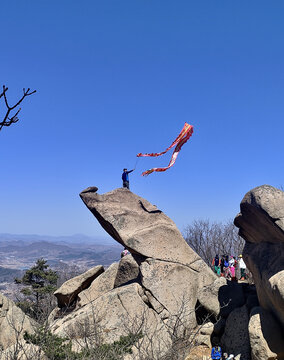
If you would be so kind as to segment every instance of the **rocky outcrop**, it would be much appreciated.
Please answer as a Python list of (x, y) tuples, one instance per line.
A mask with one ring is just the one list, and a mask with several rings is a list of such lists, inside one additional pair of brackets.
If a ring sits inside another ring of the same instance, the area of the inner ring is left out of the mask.
[[(129, 334), (131, 327), (138, 328), (144, 335), (141, 348), (128, 358), (140, 358), (143, 351), (162, 354), (172, 348), (173, 340), (170, 329), (175, 329), (175, 335), (184, 333), (185, 328), (196, 328), (197, 324), (195, 309), (197, 302), (197, 294), (199, 290), (213, 282), (216, 278), (212, 271), (187, 244), (173, 222), (161, 211), (147, 201), (124, 188), (120, 188), (103, 195), (97, 194), (97, 187), (84, 190), (80, 195), (83, 201), (108, 233), (131, 253), (122, 258), (119, 263), (113, 264), (91, 282), (84, 291), (79, 285), (72, 288), (81, 290), (72, 295), (76, 302), (76, 306), (70, 311), (65, 313), (55, 310), (51, 318), (51, 328), (54, 333), (79, 339), (84, 337), (86, 328), (92, 333), (92, 327), (96, 327), (95, 332), (100, 334), (100, 341), (109, 343), (119, 339), (121, 335)], [(199, 336), (200, 342), (210, 344), (210, 336), (213, 329), (212, 323), (206, 334), (200, 332)], [(66, 303), (66, 300), (59, 300), (61, 305)], [(63, 294), (62, 288), (56, 295)], [(85, 278), (87, 274), (82, 274), (81, 279)], [(67, 292), (70, 300), (71, 292)], [(67, 283), (61, 287), (67, 287)]]
[(97, 193), (97, 187), (90, 187), (80, 193), (80, 196), (85, 204), (97, 219), (105, 230), (117, 241), (125, 247), (132, 253), (136, 253), (147, 257), (186, 265), (197, 270), (200, 264), (200, 258), (187, 244), (172, 220), (166, 216), (163, 212), (146, 200), (136, 195), (127, 189), (123, 188), (116, 189), (108, 193), (101, 195)]
[(34, 332), (36, 326), (35, 322), (22, 312), (22, 310), (16, 306), (13, 302), (4, 296), (5, 295), (0, 294), (0, 347), (4, 350), (20, 342), (23, 337), (25, 331), (32, 333)]
[[(143, 345), (145, 352), (149, 346), (152, 352), (158, 354), (161, 350), (161, 354), (169, 348), (171, 344), (171, 340), (165, 326), (162, 321), (153, 309), (149, 308), (142, 299), (143, 293), (141, 286), (136, 283), (117, 288), (102, 295), (95, 300), (84, 307), (73, 313), (67, 315), (63, 318), (56, 321), (51, 328), (54, 333), (64, 337), (69, 337), (74, 339), (85, 338), (93, 339), (94, 336), (99, 337), (101, 343), (111, 343), (118, 340), (120, 336), (132, 333), (137, 334), (141, 332), (147, 336)], [(155, 332), (157, 336), (154, 336)]]
[[(77, 345), (82, 341), (90, 341), (91, 346), (95, 338), (108, 343), (118, 340), (120, 336), (140, 331), (143, 335), (143, 340), (132, 353), (124, 358), (130, 360), (143, 357), (158, 358), (170, 350), (175, 351), (174, 344), (186, 334), (190, 340), (193, 335), (195, 345), (201, 345), (222, 344), (223, 351), (234, 354), (237, 359), (245, 360), (284, 359), (283, 338), (284, 319), (284, 193), (269, 186), (262, 186), (247, 193), (241, 203), (241, 213), (235, 218), (235, 223), (240, 229), (240, 234), (246, 241), (243, 257), (255, 280), (255, 286), (242, 283), (227, 282), (224, 278), (217, 278), (209, 268), (187, 244), (173, 222), (159, 209), (144, 199), (123, 188), (101, 195), (97, 193), (98, 188), (92, 187), (85, 190), (80, 194), (83, 201), (106, 231), (131, 253), (104, 271), (92, 278), (86, 272), (73, 282), (65, 283), (56, 295), (61, 308), (54, 311), (51, 317), (51, 328), (54, 333), (75, 339)], [(69, 302), (76, 304), (66, 312), (62, 311)]]
[(58, 307), (62, 308), (70, 306), (76, 301), (78, 294), (89, 287), (96, 277), (98, 277), (104, 270), (103, 266), (99, 265), (101, 266), (96, 266), (92, 268), (86, 272), (67, 281), (58, 289), (55, 291), (54, 295), (56, 296), (58, 303)]
[[(276, 353), (278, 359), (284, 359), (284, 354), (279, 343), (276, 347), (274, 339), (267, 335), (267, 330), (270, 326), (271, 332), (279, 331), (284, 334), (284, 193), (280, 190), (267, 185), (263, 185), (248, 192), (244, 197), (240, 206), (241, 211), (235, 219), (235, 225), (240, 228), (239, 233), (246, 241), (243, 253), (243, 257), (247, 266), (252, 273), (256, 287), (260, 307), (257, 313), (252, 312), (252, 317), (250, 320), (250, 336), (253, 359), (260, 358), (264, 358), (270, 354), (272, 360)], [(265, 321), (269, 317), (275, 321)]]

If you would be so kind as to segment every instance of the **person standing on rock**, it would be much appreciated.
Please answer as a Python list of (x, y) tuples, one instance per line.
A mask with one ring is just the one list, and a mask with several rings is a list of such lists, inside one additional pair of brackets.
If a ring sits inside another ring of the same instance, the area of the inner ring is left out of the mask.
[(219, 277), (220, 275), (220, 270), (221, 272), (220, 265), (220, 261), (218, 253), (212, 261), (212, 266), (214, 267), (214, 271)]
[(134, 171), (134, 169), (133, 169), (129, 171), (128, 172), (126, 167), (125, 169), (124, 167), (122, 175), (123, 187), (129, 189), (129, 178), (128, 174)]
[(239, 265), (241, 273), (241, 279), (239, 280), (245, 280), (246, 276), (246, 265), (242, 257), (242, 255), (239, 255)]

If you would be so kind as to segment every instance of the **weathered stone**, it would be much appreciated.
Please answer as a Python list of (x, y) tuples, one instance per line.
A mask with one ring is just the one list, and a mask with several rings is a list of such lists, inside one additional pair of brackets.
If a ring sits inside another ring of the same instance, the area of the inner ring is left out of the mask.
[(136, 280), (138, 281), (139, 275), (140, 272), (138, 263), (135, 261), (134, 257), (130, 254), (127, 255), (121, 258), (118, 268), (116, 278), (114, 284), (114, 288), (115, 288), (128, 283), (132, 281), (132, 282)]
[(208, 322), (200, 326), (200, 334), (205, 335), (207, 335), (211, 336), (214, 330), (214, 324), (212, 322)]
[(67, 281), (58, 289), (56, 290), (54, 294), (56, 297), (60, 308), (64, 307), (69, 306), (77, 299), (77, 295), (82, 291), (89, 287), (93, 280), (97, 277), (104, 272), (104, 267), (100, 265), (92, 268), (86, 272)]
[(52, 324), (51, 329), (54, 333), (64, 337), (68, 336), (72, 338), (79, 339), (86, 336), (86, 331), (89, 335), (95, 333), (102, 343), (111, 343), (118, 340), (121, 335), (127, 335), (131, 332), (135, 334), (141, 331), (144, 336), (141, 351), (145, 353), (147, 350), (149, 354), (152, 350), (156, 355), (159, 350), (162, 354), (171, 347), (171, 339), (163, 323), (155, 311), (145, 305), (141, 297), (143, 291), (140, 285), (136, 283), (117, 288), (105, 293), (84, 307), (77, 310), (62, 319), (58, 319)]
[(179, 263), (186, 265), (192, 265), (201, 258), (187, 245), (187, 244), (178, 230), (174, 222), (155, 206), (150, 204), (148, 201), (136, 195), (127, 189), (123, 188), (116, 189), (108, 193), (101, 195), (96, 193), (98, 189), (94, 186), (81, 192), (80, 196), (85, 204), (98, 220), (104, 229), (117, 241), (131, 251), (131, 253), (137, 253), (147, 257)]
[(283, 268), (284, 258), (284, 192), (267, 185), (255, 188), (246, 194), (241, 203), (241, 213), (235, 218), (235, 224), (240, 228), (239, 233), (246, 241), (245, 247), (243, 253), (243, 257), (248, 268), (252, 272), (256, 287), (259, 303), (262, 308), (272, 312), (281, 323), (284, 330), (284, 272)]
[(213, 315), (216, 317), (218, 316), (220, 312), (219, 291), (221, 287), (225, 287), (227, 286), (227, 282), (225, 278), (224, 277), (220, 277), (215, 280), (215, 281), (208, 285), (200, 288), (197, 294), (197, 297), (199, 302), (208, 312), (208, 313)]
[(195, 308), (198, 289), (208, 284), (214, 280), (214, 275), (211, 271), (200, 273), (188, 266), (149, 258), (140, 265), (143, 287), (148, 290), (151, 294), (162, 306), (168, 310), (170, 314), (179, 314), (186, 317), (186, 319), (192, 326), (196, 326), (195, 312)]
[(264, 360), (271, 359), (280, 360), (284, 359), (284, 338), (282, 330), (279, 324), (271, 313), (265, 310), (260, 307), (255, 307), (251, 312), (251, 317), (249, 323), (249, 335), (251, 347), (251, 356), (252, 360)]
[(254, 243), (268, 242), (273, 243), (284, 243), (284, 192), (269, 185), (263, 185), (253, 189), (246, 194), (240, 204), (241, 213), (235, 218), (235, 225), (240, 228), (240, 235), (249, 242)]
[(6, 349), (12, 346), (22, 339), (25, 331), (26, 331), (32, 334), (34, 331), (36, 325), (35, 321), (30, 318), (19, 308), (10, 300), (4, 296), (5, 295), (0, 294), (0, 348)]
[(250, 354), (251, 350), (250, 347), (250, 343), (248, 329), (249, 318), (248, 311), (245, 305), (240, 308), (237, 308), (231, 312), (227, 319), (224, 333), (221, 339), (222, 349), (228, 353), (237, 356), (242, 360), (250, 360)]
[(77, 307), (81, 307), (86, 305), (93, 301), (105, 293), (113, 289), (117, 273), (118, 267), (118, 263), (113, 263), (109, 268), (93, 281), (89, 288), (81, 292), (78, 296), (78, 300)]

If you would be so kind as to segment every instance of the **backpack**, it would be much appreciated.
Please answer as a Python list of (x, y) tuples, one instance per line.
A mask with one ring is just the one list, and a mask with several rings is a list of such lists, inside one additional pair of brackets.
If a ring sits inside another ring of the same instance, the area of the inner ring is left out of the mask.
[(229, 264), (225, 259), (224, 263), (224, 267), (228, 267), (229, 265)]
[(221, 359), (222, 355), (222, 351), (220, 346), (215, 346), (217, 347), (213, 347), (211, 353), (211, 358), (214, 359)]

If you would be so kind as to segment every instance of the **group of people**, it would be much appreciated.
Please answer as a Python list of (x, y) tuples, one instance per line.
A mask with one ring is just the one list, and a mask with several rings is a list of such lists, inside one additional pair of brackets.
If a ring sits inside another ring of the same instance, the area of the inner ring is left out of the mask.
[(219, 276), (224, 276), (224, 277), (233, 281), (241, 280), (245, 280), (247, 278), (246, 269), (246, 265), (242, 257), (242, 255), (239, 255), (237, 259), (235, 256), (224, 255), (220, 256), (218, 254), (213, 258), (212, 263), (212, 265), (215, 273)]

